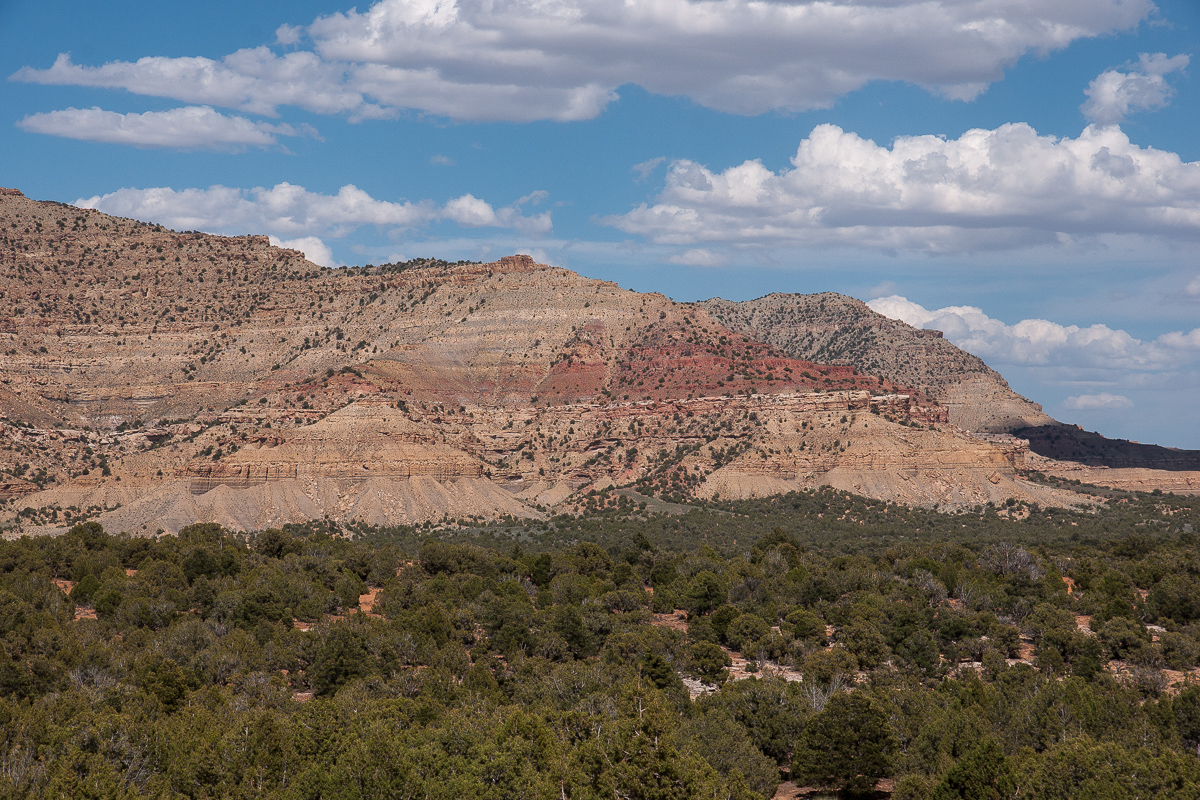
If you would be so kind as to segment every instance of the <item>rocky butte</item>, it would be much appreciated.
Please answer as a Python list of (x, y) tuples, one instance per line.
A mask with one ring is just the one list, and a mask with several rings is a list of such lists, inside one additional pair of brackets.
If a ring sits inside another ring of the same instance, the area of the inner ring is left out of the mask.
[(317, 517), (385, 525), (468, 517), (533, 516), (573, 509), (589, 490), (616, 486), (671, 499), (758, 496), (823, 485), (907, 503), (961, 507), (1016, 498), (1045, 505), (1077, 505), (1080, 496), (1023, 479), (1028, 457), (1042, 470), (1140, 471), (1143, 484), (1169, 474), (1178, 490), (1197, 488), (1196, 473), (1131, 462), (1118, 468), (1032, 456), (1017, 430), (1062, 428), (980, 362), (934, 334), (885, 319), (841, 295), (774, 295), (747, 303), (678, 303), (512, 255), (488, 264), (429, 260), (341, 269), (321, 268), (259, 236), (229, 237), (177, 231), (55, 203), (36, 202), (11, 189), (0, 191), (0, 522), (10, 531), (49, 532), (95, 517), (108, 529), (150, 534), (203, 520), (249, 530)]

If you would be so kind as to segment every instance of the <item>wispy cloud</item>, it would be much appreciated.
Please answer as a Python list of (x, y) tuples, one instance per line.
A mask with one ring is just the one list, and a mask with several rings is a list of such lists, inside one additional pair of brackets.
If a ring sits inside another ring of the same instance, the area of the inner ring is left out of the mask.
[(265, 46), (238, 51), (218, 61), (202, 57), (171, 58), (154, 56), (142, 58), (135, 62), (113, 62), (97, 67), (75, 65), (68, 53), (60, 54), (51, 67), (41, 70), (25, 67), (11, 76), (12, 80), (53, 85), (68, 85), (125, 90), (137, 94), (230, 108), (271, 117), (277, 116), (280, 105), (295, 106), (318, 114), (341, 114), (357, 119), (395, 116), (396, 112), (372, 103), (348, 84), (346, 64), (325, 62), (313, 52), (299, 51), (278, 56)]
[(306, 125), (297, 127), (253, 121), (241, 116), (226, 116), (207, 106), (171, 109), (166, 111), (122, 114), (97, 108), (83, 109), (72, 108), (30, 115), (17, 122), (17, 126), (26, 131), (76, 139), (148, 147), (179, 149), (241, 150), (247, 147), (268, 147), (278, 144), (278, 137), (317, 136), (315, 129)]
[(1087, 394), (1071, 396), (1065, 399), (1062, 404), (1064, 408), (1072, 410), (1127, 410), (1134, 407), (1133, 401), (1122, 395), (1115, 395), (1105, 392), (1095, 394)]
[(469, 193), (440, 205), (430, 200), (396, 202), (377, 199), (352, 184), (344, 186), (334, 195), (311, 192), (301, 186), (283, 183), (270, 188), (256, 187), (248, 190), (221, 186), (177, 190), (166, 187), (143, 189), (125, 188), (112, 193), (76, 200), (76, 205), (116, 215), (156, 222), (178, 229), (226, 233), (264, 233), (291, 240), (323, 236), (342, 237), (365, 225), (394, 229), (412, 229), (445, 219), (466, 227), (508, 228), (530, 235), (546, 235), (553, 229), (550, 212), (527, 215), (520, 212), (520, 205), (529, 201), (528, 197), (499, 209)]
[(637, 174), (637, 179), (639, 182), (647, 180), (652, 172), (660, 165), (667, 160), (665, 156), (659, 156), (640, 163), (636, 164), (631, 167), (631, 171)]
[(705, 248), (693, 248), (680, 253), (668, 256), (666, 260), (670, 263), (688, 266), (711, 267), (720, 267), (726, 264), (725, 258), (720, 254)]

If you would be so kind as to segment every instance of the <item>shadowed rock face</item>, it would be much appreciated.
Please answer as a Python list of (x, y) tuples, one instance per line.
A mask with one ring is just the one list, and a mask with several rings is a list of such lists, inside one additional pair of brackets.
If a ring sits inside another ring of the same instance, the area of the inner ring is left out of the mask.
[(854, 298), (828, 292), (817, 294), (771, 294), (753, 301), (737, 302), (715, 299), (698, 304), (725, 325), (772, 345), (792, 357), (853, 366), (861, 371), (882, 376), (902, 385), (918, 388), (947, 408), (951, 422), (967, 430), (991, 433), (1006, 433), (1033, 426), (1056, 424), (1039, 406), (1012, 391), (1004, 379), (978, 358), (955, 347), (937, 331), (915, 329), (905, 323), (882, 316)]
[(1013, 434), (1029, 441), (1031, 450), (1041, 456), (1052, 459), (1072, 462), (1093, 467), (1171, 471), (1200, 471), (1200, 450), (1184, 450), (1104, 437), (1097, 433), (1085, 431), (1074, 425), (1057, 424), (1020, 429)]
[(8, 193), (0, 195), (0, 303), (13, 310), (0, 329), (0, 513), (30, 529), (50, 529), (91, 514), (110, 527), (148, 533), (206, 519), (245, 529), (318, 517), (397, 525), (450, 516), (539, 515), (549, 507), (570, 508), (577, 493), (618, 483), (672, 498), (752, 496), (827, 483), (884, 499), (964, 506), (1014, 496), (1060, 506), (1072, 501), (1016, 479), (1024, 454), (1020, 444), (982, 441), (944, 423), (968, 406), (945, 382), (915, 380), (918, 372), (870, 373), (850, 363), (818, 363), (722, 322), (711, 304), (679, 304), (513, 255), (485, 264), (430, 260), (335, 270), (318, 267), (260, 237), (224, 237), (178, 232)]

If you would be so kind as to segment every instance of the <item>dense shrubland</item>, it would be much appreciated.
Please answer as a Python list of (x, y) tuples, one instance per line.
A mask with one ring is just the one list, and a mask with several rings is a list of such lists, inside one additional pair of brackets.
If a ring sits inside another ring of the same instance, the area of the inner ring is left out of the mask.
[[(882, 776), (896, 779), (896, 797), (1193, 798), (1200, 795), (1200, 690), (1187, 675), (1200, 661), (1200, 502), (1171, 497), (1115, 495), (1095, 514), (1021, 507), (945, 516), (826, 491), (647, 516), (636, 504), (597, 494), (588, 517), (422, 529), (336, 531), (321, 523), (238, 536), (206, 523), (160, 539), (112, 536), (90, 522), (59, 536), (0, 543), (0, 795), (37, 797), (334, 797), (769, 798), (782, 777), (864, 793)], [(731, 652), (765, 677), (728, 681)], [(717, 689), (693, 701), (681, 678), (699, 678)], [(688, 611), (687, 626), (655, 624), (677, 608)], [(769, 673), (776, 665), (804, 674), (794, 682)]]

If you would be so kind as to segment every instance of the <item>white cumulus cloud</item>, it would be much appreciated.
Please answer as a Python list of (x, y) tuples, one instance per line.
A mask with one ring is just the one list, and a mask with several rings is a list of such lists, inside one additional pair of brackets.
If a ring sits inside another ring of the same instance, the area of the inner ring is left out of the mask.
[[(359, 118), (386, 115), (402, 107), (458, 119), (526, 121), (535, 119), (576, 120), (597, 116), (616, 96), (616, 88), (632, 82), (656, 94), (687, 97), (707, 107), (743, 115), (828, 107), (841, 96), (875, 80), (906, 81), (951, 98), (973, 99), (1025, 53), (1058, 50), (1077, 40), (1134, 28), (1156, 8), (1150, 0), (830, 0), (821, 3), (778, 0), (626, 0), (380, 0), (368, 8), (320, 17), (303, 30), (315, 48), (277, 56), (264, 47), (240, 51), (221, 59), (152, 57), (94, 67), (75, 66), (65, 54), (49, 69), (24, 68), (14, 76), (17, 80), (106, 87), (268, 114), (283, 104)], [(275, 33), (278, 44), (295, 47), (302, 39), (301, 30), (285, 24)]]
[(530, 201), (531, 197), (521, 198), (516, 204), (498, 209), (469, 193), (446, 203), (441, 212), (442, 217), (452, 220), (465, 227), (497, 227), (512, 228), (525, 233), (547, 233), (551, 228), (550, 212), (523, 217), (518, 206)]
[(275, 246), (300, 251), (308, 261), (323, 266), (337, 266), (331, 250), (319, 237), (314, 236), (302, 237), (289, 240), (282, 240), (274, 236), (269, 236), (270, 243)]
[(278, 27), (276, 31), (276, 42), (281, 45), (295, 45), (299, 43), (303, 32), (303, 28), (287, 24), (283, 24)]
[(725, 266), (726, 260), (722, 255), (705, 248), (691, 248), (682, 253), (672, 255), (667, 257), (668, 263), (690, 266), (715, 267)]
[(1084, 94), (1089, 98), (1080, 108), (1089, 119), (1102, 124), (1113, 124), (1121, 122), (1132, 112), (1158, 109), (1166, 106), (1175, 92), (1163, 76), (1173, 72), (1182, 71), (1188, 66), (1190, 59), (1186, 54), (1168, 57), (1163, 53), (1141, 55), (1137, 67), (1126, 72), (1107, 70), (1090, 82)]
[(884, 316), (902, 321), (914, 327), (941, 330), (952, 343), (992, 364), (1014, 364), (1028, 366), (1049, 366), (1106, 370), (1152, 372), (1178, 368), (1200, 359), (1200, 327), (1188, 333), (1177, 332), (1167, 333), (1150, 342), (1138, 340), (1125, 331), (1099, 324), (1083, 327), (1073, 325), (1067, 326), (1043, 319), (1027, 319), (1011, 325), (990, 317), (975, 306), (954, 306), (930, 310), (903, 297), (894, 295), (870, 300), (866, 305)]
[(1200, 238), (1200, 162), (1183, 162), (1176, 153), (1135, 146), (1119, 128), (1090, 126), (1076, 139), (1041, 136), (1026, 123), (1012, 123), (993, 130), (971, 130), (954, 140), (931, 135), (898, 137), (889, 149), (833, 125), (819, 125), (799, 146), (789, 169), (776, 173), (755, 159), (717, 173), (693, 161), (677, 160), (670, 165), (664, 187), (654, 204), (642, 204), (625, 214), (607, 217), (603, 222), (661, 244), (691, 246), (699, 244), (754, 246), (848, 246), (886, 251), (961, 252), (1063, 244), (1116, 233), (1195, 241)]
[(1072, 410), (1126, 410), (1134, 407), (1134, 402), (1122, 395), (1115, 395), (1105, 392), (1095, 394), (1084, 394), (1067, 397), (1062, 404), (1064, 408)]
[(301, 186), (281, 182), (272, 188), (256, 187), (248, 190), (221, 186), (177, 190), (165, 187), (144, 189), (124, 188), (111, 193), (77, 200), (76, 206), (97, 209), (109, 214), (152, 221), (177, 229), (230, 233), (263, 233), (293, 240), (322, 236), (341, 237), (364, 225), (395, 229), (412, 229), (446, 218), (466, 227), (486, 226), (515, 229), (528, 234), (548, 233), (552, 226), (550, 212), (524, 216), (519, 207), (531, 198), (523, 198), (514, 204), (499, 209), (469, 194), (440, 206), (431, 200), (395, 202), (377, 199), (354, 185), (345, 185), (334, 195), (311, 192)]
[(82, 140), (161, 148), (189, 149), (238, 150), (248, 147), (267, 147), (278, 144), (278, 136), (316, 135), (312, 127), (255, 122), (241, 116), (226, 116), (207, 106), (171, 109), (166, 111), (122, 114), (97, 108), (83, 109), (73, 108), (29, 115), (17, 122), (17, 126), (26, 131)]

